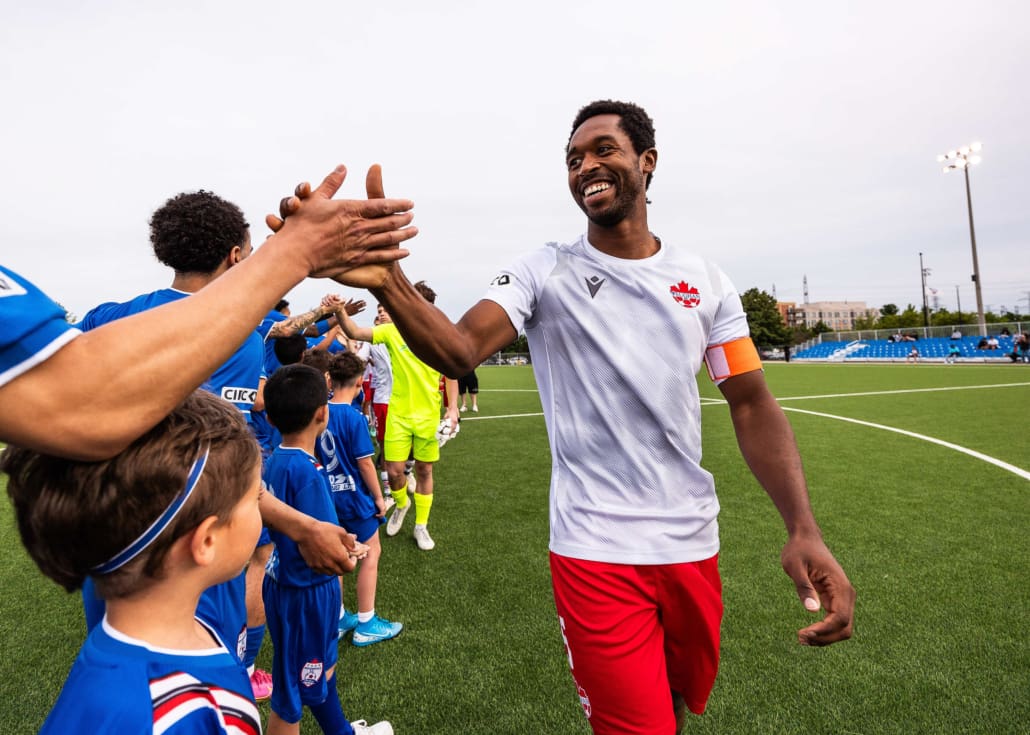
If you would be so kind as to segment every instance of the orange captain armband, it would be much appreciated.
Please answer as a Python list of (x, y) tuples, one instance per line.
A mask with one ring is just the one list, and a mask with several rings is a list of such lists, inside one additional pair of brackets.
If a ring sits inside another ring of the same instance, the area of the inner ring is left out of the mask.
[(705, 352), (705, 362), (710, 376), (713, 382), (718, 384), (728, 378), (748, 372), (761, 369), (761, 362), (757, 351), (750, 337), (743, 337), (723, 344), (710, 346)]

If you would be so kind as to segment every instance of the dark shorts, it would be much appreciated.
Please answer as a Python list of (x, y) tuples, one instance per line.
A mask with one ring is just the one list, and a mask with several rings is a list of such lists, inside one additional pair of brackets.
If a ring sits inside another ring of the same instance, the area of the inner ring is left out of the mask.
[(479, 383), (475, 371), (473, 371), (467, 375), (458, 379), (458, 391), (459, 395), (469, 393), (474, 394), (478, 394), (479, 390)]

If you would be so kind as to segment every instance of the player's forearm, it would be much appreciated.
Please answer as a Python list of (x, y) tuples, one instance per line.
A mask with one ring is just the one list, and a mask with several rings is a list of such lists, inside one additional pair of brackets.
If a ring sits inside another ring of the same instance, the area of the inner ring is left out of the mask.
[(272, 339), (304, 333), (318, 321), (324, 318), (327, 312), (320, 308), (315, 308), (298, 315), (290, 317), (282, 321), (276, 323), (269, 332), (268, 338)]
[[(391, 276), (383, 286), (371, 291), (389, 313), (409, 348), (424, 362), (450, 378), (456, 378), (467, 374), (477, 367), (484, 359), (515, 339), (514, 330), (505, 317), (506, 330), (492, 323), (484, 330), (476, 329), (476, 321), (469, 318), (477, 311), (478, 305), (469, 311), (458, 324), (453, 323), (441, 310), (429, 303), (416, 291), (399, 266), (395, 264), (391, 270)], [(507, 331), (513, 336), (507, 338)]]
[(757, 371), (753, 376), (742, 376), (730, 380), (762, 382), (757, 389), (748, 391), (743, 399), (733, 394), (731, 387), (724, 390), (730, 402), (731, 415), (740, 450), (751, 471), (773, 502), (781, 516), (789, 534), (820, 534), (819, 529), (812, 512), (801, 460), (792, 430), (782, 410), (764, 386), (764, 380)]
[(372, 328), (360, 327), (347, 313), (344, 308), (340, 307), (335, 314), (337, 322), (343, 332), (348, 338), (368, 342), (372, 342)]
[(366, 486), (374, 498), (382, 498), (382, 492), (380, 484), (379, 477), (372, 459), (368, 457), (358, 460), (358, 466), (361, 477)]
[(100, 459), (115, 455), (160, 420), (225, 362), (281, 297), (308, 274), (303, 260), (290, 253), (291, 241), (287, 238), (280, 242), (270, 241), (259, 251), (191, 297), (107, 324), (77, 337), (50, 358), (5, 386), (4, 403), (18, 408), (1, 419), (0, 428), (10, 441), (43, 451), (80, 459)]

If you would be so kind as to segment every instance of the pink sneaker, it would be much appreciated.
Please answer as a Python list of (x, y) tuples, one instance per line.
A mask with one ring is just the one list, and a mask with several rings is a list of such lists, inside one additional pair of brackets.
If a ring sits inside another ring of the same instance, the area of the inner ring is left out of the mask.
[(250, 676), (250, 680), (255, 701), (260, 702), (269, 700), (273, 689), (272, 678), (270, 673), (261, 669), (255, 669), (253, 674)]

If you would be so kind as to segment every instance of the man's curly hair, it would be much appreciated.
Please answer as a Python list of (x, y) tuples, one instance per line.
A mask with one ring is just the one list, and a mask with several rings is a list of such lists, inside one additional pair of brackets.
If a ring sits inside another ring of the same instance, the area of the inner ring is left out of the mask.
[(176, 273), (213, 273), (235, 247), (244, 245), (248, 235), (249, 225), (239, 207), (205, 190), (195, 192), (181, 193), (170, 199), (154, 213), (150, 221), (150, 235), (154, 253), (159, 261), (174, 269)]
[[(573, 122), (566, 146), (566, 152), (574, 132), (587, 120), (598, 115), (614, 114), (619, 116), (619, 127), (629, 137), (635, 152), (638, 156), (648, 149), (655, 147), (655, 132), (653, 121), (644, 109), (633, 103), (610, 100), (599, 100), (590, 103), (579, 110)], [(649, 186), (654, 174), (649, 172), (646, 178), (645, 188)]]

